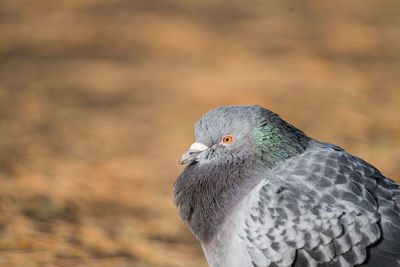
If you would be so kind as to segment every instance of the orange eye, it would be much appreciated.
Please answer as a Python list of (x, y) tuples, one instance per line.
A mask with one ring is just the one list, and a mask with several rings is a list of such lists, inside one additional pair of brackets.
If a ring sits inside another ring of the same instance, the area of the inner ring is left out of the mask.
[(225, 136), (224, 136), (222, 140), (223, 143), (227, 144), (232, 142), (233, 141), (233, 137), (229, 135)]

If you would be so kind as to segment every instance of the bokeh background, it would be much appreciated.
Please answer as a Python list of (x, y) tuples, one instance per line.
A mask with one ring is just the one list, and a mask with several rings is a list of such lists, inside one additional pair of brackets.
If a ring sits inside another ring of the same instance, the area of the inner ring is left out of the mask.
[(0, 266), (206, 266), (201, 247), (179, 219), (172, 197), (173, 183), (182, 169), (176, 161), (193, 141), (193, 124), (208, 110), (221, 105), (244, 104), (258, 104), (269, 108), (314, 138), (337, 144), (372, 163), (388, 176), (400, 183), (400, 2), (396, 0), (333, 0), (325, 1), (251, 0), (34, 0), (0, 0)]

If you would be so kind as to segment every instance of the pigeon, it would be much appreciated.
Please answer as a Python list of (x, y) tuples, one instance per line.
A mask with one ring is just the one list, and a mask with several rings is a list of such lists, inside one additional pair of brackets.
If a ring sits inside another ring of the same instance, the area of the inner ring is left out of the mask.
[(218, 107), (205, 114), (195, 125), (195, 141), (179, 160), (179, 164), (188, 164), (174, 183), (174, 199), (182, 219), (200, 242), (209, 265), (213, 267), (289, 267), (312, 267), (385, 266), (400, 267), (400, 190), (397, 184), (367, 162), (347, 152), (338, 146), (318, 141), (309, 137), (302, 131), (287, 123), (272, 111), (256, 105)]

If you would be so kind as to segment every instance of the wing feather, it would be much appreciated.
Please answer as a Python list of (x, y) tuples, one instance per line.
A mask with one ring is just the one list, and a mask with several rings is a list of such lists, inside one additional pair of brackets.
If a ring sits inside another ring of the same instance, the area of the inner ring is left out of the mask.
[(364, 263), (368, 267), (372, 263), (386, 261), (398, 264), (390, 266), (400, 266), (400, 243), (396, 237), (400, 235), (400, 191), (395, 183), (385, 177), (372, 166), (340, 149), (321, 145), (317, 148), (311, 149), (303, 154), (289, 160), (284, 164), (269, 173), (264, 185), (260, 187), (246, 220), (246, 246), (257, 266), (352, 266)]

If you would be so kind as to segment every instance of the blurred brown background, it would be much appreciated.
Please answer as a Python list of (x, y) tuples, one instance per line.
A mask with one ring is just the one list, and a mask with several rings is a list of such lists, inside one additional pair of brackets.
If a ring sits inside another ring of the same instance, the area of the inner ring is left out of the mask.
[(398, 0), (319, 1), (245, 0), (161, 0), (0, 0), (0, 266), (206, 266), (200, 246), (181, 222), (173, 204), (172, 189), (174, 181), (182, 169), (176, 161), (193, 141), (193, 124), (204, 113), (216, 106), (236, 104), (259, 104), (269, 108), (313, 137), (337, 144), (372, 163), (390, 177), (400, 182), (400, 4)]

